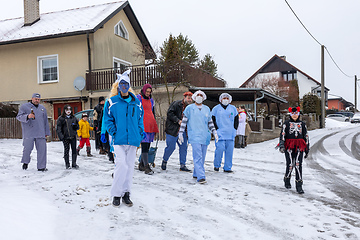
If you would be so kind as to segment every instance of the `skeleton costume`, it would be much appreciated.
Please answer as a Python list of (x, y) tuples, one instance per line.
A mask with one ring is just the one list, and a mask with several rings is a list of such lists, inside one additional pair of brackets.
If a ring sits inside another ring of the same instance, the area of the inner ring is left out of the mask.
[(306, 124), (300, 120), (300, 107), (295, 108), (289, 108), (290, 116), (294, 114), (299, 116), (295, 121), (292, 117), (288, 120), (283, 123), (280, 135), (279, 148), (280, 152), (285, 153), (286, 163), (286, 170), (284, 179), (285, 187), (289, 189), (291, 186), (290, 181), (291, 175), (293, 168), (295, 168), (296, 180), (296, 189), (298, 193), (304, 193), (302, 186), (303, 181), (302, 178), (302, 163), (305, 151), (305, 158), (307, 157), (309, 150), (309, 139)]

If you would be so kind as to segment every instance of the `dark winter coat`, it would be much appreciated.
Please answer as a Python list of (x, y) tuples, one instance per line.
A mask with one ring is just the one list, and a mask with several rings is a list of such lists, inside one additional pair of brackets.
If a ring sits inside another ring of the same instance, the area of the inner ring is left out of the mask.
[(79, 128), (79, 126), (77, 118), (72, 115), (69, 118), (63, 115), (59, 117), (57, 121), (57, 129), (56, 129), (58, 137), (62, 141), (66, 139), (72, 139), (76, 138), (77, 132), (77, 131)]
[(94, 128), (98, 129), (95, 131), (97, 132), (101, 132), (102, 122), (103, 117), (103, 113), (104, 105), (103, 104), (99, 104), (95, 106), (94, 111), (93, 119), (94, 121)]
[(180, 127), (179, 122), (182, 118), (183, 111), (184, 109), (184, 105), (183, 100), (179, 100), (171, 103), (167, 112), (167, 117), (165, 127), (165, 132), (170, 135), (176, 137), (178, 136), (179, 129)]
[(283, 123), (280, 134), (279, 147), (282, 148), (295, 150), (298, 149), (301, 151), (306, 151), (304, 152), (308, 153), (310, 145), (309, 142), (309, 138), (307, 130), (306, 124), (300, 120), (300, 115), (299, 118), (295, 121), (290, 117), (291, 118)]

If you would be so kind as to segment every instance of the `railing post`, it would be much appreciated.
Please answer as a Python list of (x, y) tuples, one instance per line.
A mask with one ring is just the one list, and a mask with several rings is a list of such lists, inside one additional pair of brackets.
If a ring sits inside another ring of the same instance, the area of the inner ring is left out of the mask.
[(259, 131), (262, 132), (263, 132), (263, 123), (264, 117), (260, 116), (257, 117), (257, 122), (261, 123), (260, 124), (260, 128)]

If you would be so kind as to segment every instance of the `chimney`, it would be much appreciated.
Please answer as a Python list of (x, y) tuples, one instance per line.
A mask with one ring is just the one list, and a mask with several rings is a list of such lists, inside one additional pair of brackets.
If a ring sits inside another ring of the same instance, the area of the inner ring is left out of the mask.
[(40, 20), (39, 5), (39, 1), (41, 0), (24, 0), (24, 26), (30, 26), (39, 20)]
[(285, 61), (286, 61), (286, 56), (284, 55), (279, 57)]

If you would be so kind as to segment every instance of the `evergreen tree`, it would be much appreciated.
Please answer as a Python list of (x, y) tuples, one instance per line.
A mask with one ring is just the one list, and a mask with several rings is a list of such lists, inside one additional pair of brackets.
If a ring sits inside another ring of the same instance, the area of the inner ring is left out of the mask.
[(217, 65), (213, 59), (213, 58), (210, 54), (206, 54), (202, 60), (201, 59), (198, 66), (201, 70), (202, 69), (210, 74), (215, 77), (217, 76)]
[(318, 96), (315, 95), (310, 93), (308, 93), (304, 95), (302, 100), (303, 110), (304, 113), (315, 113), (319, 115), (321, 114), (321, 102)]

